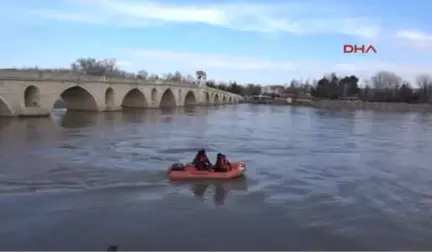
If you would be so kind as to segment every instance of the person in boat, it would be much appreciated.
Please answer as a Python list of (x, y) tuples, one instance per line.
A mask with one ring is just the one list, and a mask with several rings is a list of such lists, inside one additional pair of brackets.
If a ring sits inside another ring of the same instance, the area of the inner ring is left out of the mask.
[(218, 153), (216, 163), (213, 169), (217, 172), (226, 172), (231, 170), (232, 169), (231, 164), (226, 157), (226, 156), (220, 153)]
[(212, 166), (212, 165), (208, 158), (204, 149), (200, 149), (202, 150), (199, 150), (196, 156), (193, 161), (193, 163), (197, 170), (210, 170)]

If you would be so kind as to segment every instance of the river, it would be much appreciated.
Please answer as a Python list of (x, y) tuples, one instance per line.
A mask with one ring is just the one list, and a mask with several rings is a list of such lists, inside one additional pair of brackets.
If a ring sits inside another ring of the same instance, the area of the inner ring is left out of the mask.
[[(383, 113), (368, 111), (329, 111), (310, 108), (240, 104), (214, 108), (178, 109), (171, 111), (152, 110), (106, 113), (84, 113), (55, 111), (51, 118), (0, 119), (0, 250), (104, 250), (111, 245), (117, 245), (120, 250), (432, 250), (432, 115), (409, 113)], [(172, 162), (189, 162), (198, 148), (205, 148), (213, 161), (217, 152), (225, 153), (231, 161), (244, 161), (248, 164), (246, 178), (217, 183), (208, 181), (173, 183), (167, 179), (167, 168)]]

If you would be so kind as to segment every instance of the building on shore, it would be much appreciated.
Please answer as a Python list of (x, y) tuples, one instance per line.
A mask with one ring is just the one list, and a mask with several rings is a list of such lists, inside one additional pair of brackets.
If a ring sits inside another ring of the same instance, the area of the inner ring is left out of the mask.
[(257, 104), (271, 104), (272, 100), (272, 97), (267, 95), (257, 95), (253, 96), (247, 97), (247, 101), (248, 103)]
[(281, 95), (285, 93), (286, 89), (286, 87), (282, 85), (270, 85), (268, 86), (262, 86), (261, 89), (261, 94), (265, 94), (272, 95), (270, 94), (277, 95)]
[(286, 105), (291, 104), (295, 105), (296, 104), (302, 104), (307, 105), (312, 103), (313, 99), (308, 88), (301, 87), (297, 87), (278, 85), (271, 85), (267, 86), (261, 86), (261, 94), (247, 97), (244, 98), (242, 102), (246, 103), (259, 104), (276, 104), (281, 105), (285, 104)]

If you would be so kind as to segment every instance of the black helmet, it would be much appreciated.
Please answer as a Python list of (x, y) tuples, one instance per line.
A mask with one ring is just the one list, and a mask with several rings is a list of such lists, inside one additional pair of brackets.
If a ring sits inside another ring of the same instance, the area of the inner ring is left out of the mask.
[(200, 155), (206, 154), (206, 153), (205, 149), (200, 149), (198, 152), (198, 154), (202, 154)]
[(219, 158), (223, 156), (221, 153), (218, 153), (217, 156)]

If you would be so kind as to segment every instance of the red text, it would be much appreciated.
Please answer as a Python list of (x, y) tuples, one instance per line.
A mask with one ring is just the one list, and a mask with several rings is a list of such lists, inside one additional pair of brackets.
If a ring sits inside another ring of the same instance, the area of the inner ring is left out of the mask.
[(363, 54), (373, 53), (377, 53), (377, 52), (376, 48), (372, 45), (355, 45), (345, 44), (343, 47), (343, 52), (346, 53), (356, 53), (360, 52)]

